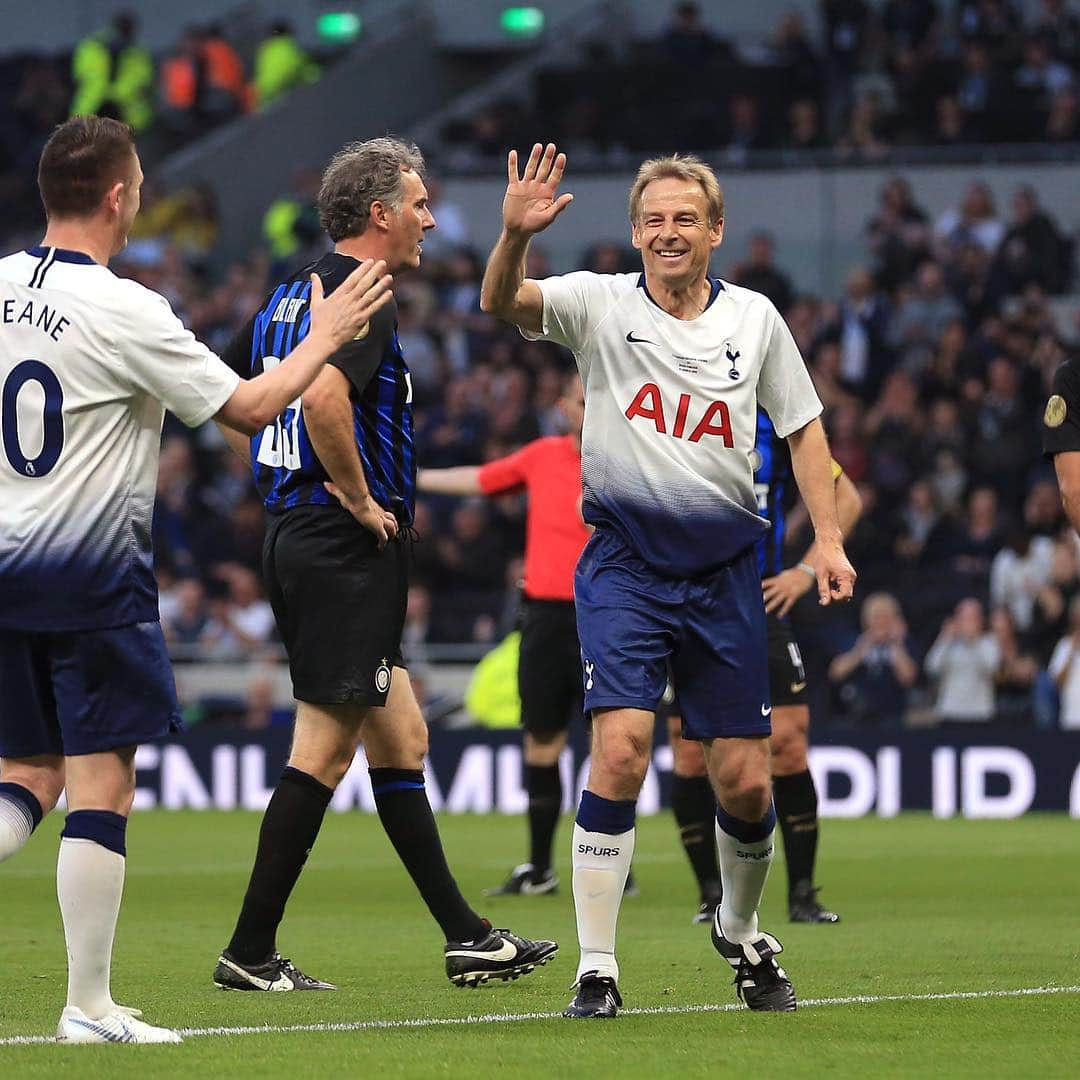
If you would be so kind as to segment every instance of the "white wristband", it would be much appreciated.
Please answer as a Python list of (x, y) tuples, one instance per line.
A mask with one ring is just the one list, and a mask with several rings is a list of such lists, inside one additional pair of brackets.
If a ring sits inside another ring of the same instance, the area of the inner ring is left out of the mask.
[(795, 568), (802, 571), (808, 575), (812, 580), (816, 582), (817, 578), (816, 572), (812, 566), (805, 562), (800, 562)]

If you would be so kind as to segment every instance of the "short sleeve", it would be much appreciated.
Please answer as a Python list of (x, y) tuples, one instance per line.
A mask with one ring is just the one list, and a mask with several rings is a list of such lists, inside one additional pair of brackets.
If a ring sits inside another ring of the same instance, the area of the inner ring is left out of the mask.
[(241, 378), (246, 380), (252, 376), (251, 364), (251, 355), (256, 317), (253, 315), (244, 326), (231, 340), (221, 355), (223, 362)]
[(1046, 404), (1042, 420), (1042, 441), (1044, 455), (1051, 457), (1058, 453), (1080, 450), (1080, 372), (1071, 360), (1058, 367), (1053, 380), (1052, 393)]
[(181, 323), (163, 296), (140, 288), (140, 295), (131, 299), (130, 317), (115, 341), (120, 363), (135, 386), (154, 397), (188, 426), (197, 427), (217, 413), (232, 395), (240, 381), (240, 377)]
[(328, 360), (328, 364), (339, 369), (346, 375), (356, 394), (362, 393), (381, 364), (394, 332), (394, 304), (390, 303), (376, 313), (361, 331), (360, 335), (335, 352)]
[(778, 436), (786, 438), (820, 415), (823, 408), (795, 341), (783, 319), (768, 300), (768, 314), (763, 363), (759, 375), (757, 389), (759, 403), (769, 415)]
[(486, 495), (497, 495), (517, 490), (527, 486), (532, 456), (531, 446), (527, 446), (507, 456), (487, 463), (480, 467), (478, 473), (478, 481), (482, 492)]
[(577, 352), (584, 346), (604, 314), (602, 276), (588, 271), (579, 271), (562, 276), (556, 276), (536, 281), (543, 298), (542, 330), (539, 334), (522, 330), (523, 335), (530, 340), (549, 340)]

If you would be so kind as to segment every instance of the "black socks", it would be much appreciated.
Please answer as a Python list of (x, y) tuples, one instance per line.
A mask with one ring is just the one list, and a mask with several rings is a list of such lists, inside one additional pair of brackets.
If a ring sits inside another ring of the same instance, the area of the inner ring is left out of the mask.
[(790, 895), (800, 883), (812, 883), (818, 837), (818, 801), (812, 775), (809, 770), (799, 774), (773, 777), (774, 802), (783, 837)]
[(680, 832), (680, 838), (698, 883), (703, 900), (719, 894), (721, 889), (714, 826), (716, 810), (716, 799), (708, 777), (683, 777), (675, 774), (672, 779), (672, 807)]
[(448, 941), (475, 942), (487, 936), (490, 929), (465, 901), (447, 865), (436, 823), (427, 798), (422, 771), (388, 768), (369, 769), (377, 810), (385, 831), (432, 915), (438, 923)]
[(313, 777), (290, 766), (286, 768), (265, 812), (260, 831), (256, 859), (235, 931), (228, 947), (231, 954), (242, 963), (255, 964), (264, 960), (275, 948), (276, 932), (284, 913), (285, 906), (318, 834), (333, 791)]
[(537, 877), (550, 869), (553, 843), (562, 805), (562, 785), (558, 764), (546, 766), (524, 764), (524, 769), (528, 801), (528, 815), (530, 839), (530, 861)]

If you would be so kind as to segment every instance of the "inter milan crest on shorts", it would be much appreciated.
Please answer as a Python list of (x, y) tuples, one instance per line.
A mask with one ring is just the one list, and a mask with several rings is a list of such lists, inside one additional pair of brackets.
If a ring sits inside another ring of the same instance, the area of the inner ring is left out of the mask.
[(391, 682), (391, 670), (387, 662), (386, 658), (383, 658), (375, 673), (375, 686), (377, 691), (382, 694), (388, 692)]

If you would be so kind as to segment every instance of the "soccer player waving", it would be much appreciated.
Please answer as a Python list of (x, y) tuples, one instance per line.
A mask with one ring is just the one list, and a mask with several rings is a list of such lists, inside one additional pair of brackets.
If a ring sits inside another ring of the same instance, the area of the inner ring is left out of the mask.
[(821, 405), (787, 326), (767, 298), (708, 276), (710, 256), (723, 238), (723, 197), (714, 173), (694, 157), (669, 157), (644, 162), (629, 195), (632, 241), (642, 254), (644, 273), (615, 275), (581, 272), (534, 282), (523, 277), (529, 238), (549, 226), (573, 198), (558, 192), (566, 155), (536, 144), (520, 177), (516, 152), (510, 152), (502, 232), (486, 268), (480, 306), (520, 327), (527, 337), (549, 339), (573, 350), (586, 390), (582, 453), (585, 520), (596, 528), (576, 571), (575, 598), (584, 673), (585, 704), (593, 716), (592, 764), (573, 833), (573, 883), (581, 957), (568, 1017), (612, 1017), (621, 1003), (614, 946), (617, 917), (634, 844), (635, 802), (648, 767), (654, 719), (670, 666), (681, 697), (685, 737), (701, 741), (718, 804), (716, 830), (724, 894), (712, 931), (714, 946), (733, 967), (738, 994), (754, 1010), (794, 1010), (794, 989), (776, 959), (781, 943), (759, 929), (757, 911), (773, 851), (775, 815), (771, 802), (766, 619), (754, 545), (767, 526), (756, 512), (752, 459), (759, 402), (790, 447), (796, 480), (815, 527), (813, 565), (821, 604), (850, 598), (856, 576), (843, 550)]

